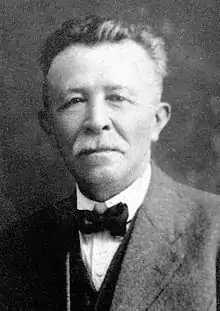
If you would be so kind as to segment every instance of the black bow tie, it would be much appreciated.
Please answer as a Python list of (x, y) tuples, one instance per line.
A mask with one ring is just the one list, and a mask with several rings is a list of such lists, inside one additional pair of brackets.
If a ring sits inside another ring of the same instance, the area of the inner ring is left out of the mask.
[(123, 236), (126, 232), (126, 227), (128, 216), (128, 209), (127, 205), (123, 203), (118, 203), (120, 204), (115, 205), (107, 209), (102, 215), (96, 211), (81, 210), (77, 210), (77, 222), (78, 228), (82, 233), (87, 234), (100, 232), (106, 230), (108, 230), (112, 236)]

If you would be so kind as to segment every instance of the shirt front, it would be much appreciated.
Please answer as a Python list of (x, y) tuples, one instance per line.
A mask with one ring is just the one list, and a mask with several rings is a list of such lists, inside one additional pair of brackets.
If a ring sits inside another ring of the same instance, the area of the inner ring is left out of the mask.
[[(81, 252), (83, 261), (92, 280), (96, 289), (99, 290), (103, 281), (111, 261), (121, 242), (123, 238), (121, 237), (112, 237), (108, 231), (101, 232), (90, 234), (83, 234), (79, 232)], [(139, 178), (122, 192), (104, 202), (107, 208), (108, 208), (121, 202), (127, 204), (129, 214), (128, 221), (132, 220), (132, 219), (140, 206), (143, 202), (148, 189), (151, 175), (151, 168), (150, 163), (143, 174), (143, 175)], [(88, 210), (92, 211), (95, 205), (100, 203), (91, 200), (84, 196), (81, 192), (77, 185), (77, 209), (82, 210)], [(128, 230), (129, 223), (127, 227)]]

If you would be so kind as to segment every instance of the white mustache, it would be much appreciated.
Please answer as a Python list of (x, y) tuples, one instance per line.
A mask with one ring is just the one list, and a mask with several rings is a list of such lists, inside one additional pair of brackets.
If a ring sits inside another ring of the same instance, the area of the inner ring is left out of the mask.
[(74, 143), (74, 152), (75, 156), (78, 156), (88, 154), (95, 152), (108, 151), (116, 151), (122, 153), (126, 151), (128, 147), (127, 142), (120, 138), (116, 136), (114, 137), (106, 137), (108, 136), (102, 137), (89, 137), (79, 136)]

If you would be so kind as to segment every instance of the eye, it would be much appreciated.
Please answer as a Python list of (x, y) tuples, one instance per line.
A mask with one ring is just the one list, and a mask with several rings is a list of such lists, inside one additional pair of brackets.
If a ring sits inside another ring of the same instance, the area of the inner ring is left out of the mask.
[(87, 100), (83, 97), (74, 97), (69, 100), (63, 103), (64, 104), (60, 107), (59, 108), (58, 110), (60, 111), (68, 109), (70, 109), (70, 108), (82, 103), (83, 103)]
[(109, 95), (105, 98), (108, 100), (114, 102), (122, 102), (126, 100), (126, 98), (120, 95), (116, 94), (111, 94), (113, 95)]
[(72, 99), (67, 102), (70, 104), (77, 104), (82, 103), (86, 101), (85, 98), (81, 97), (73, 97)]

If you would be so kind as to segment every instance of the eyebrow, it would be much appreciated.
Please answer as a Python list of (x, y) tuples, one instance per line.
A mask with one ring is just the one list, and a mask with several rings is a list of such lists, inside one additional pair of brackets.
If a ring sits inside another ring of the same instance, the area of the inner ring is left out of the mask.
[(126, 90), (131, 91), (129, 88), (123, 85), (108, 85), (104, 88), (108, 91), (122, 90)]
[[(134, 92), (128, 87), (124, 85), (117, 84), (115, 85), (108, 85), (104, 86), (105, 91), (109, 92), (114, 91), (120, 90), (124, 90), (128, 91), (131, 95), (134, 95)], [(81, 87), (69, 87), (62, 93), (65, 95), (71, 94), (74, 93), (80, 93), (84, 94), (87, 93), (87, 88)]]
[(65, 95), (73, 93), (85, 93), (85, 88), (79, 87), (74, 88), (72, 87), (68, 87), (67, 89), (62, 92), (65, 94)]

